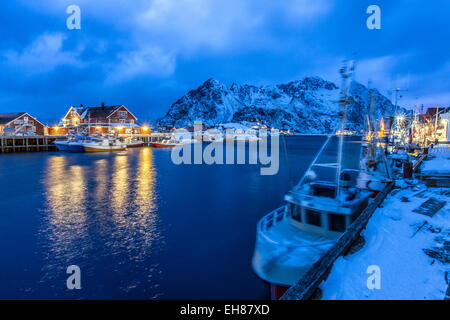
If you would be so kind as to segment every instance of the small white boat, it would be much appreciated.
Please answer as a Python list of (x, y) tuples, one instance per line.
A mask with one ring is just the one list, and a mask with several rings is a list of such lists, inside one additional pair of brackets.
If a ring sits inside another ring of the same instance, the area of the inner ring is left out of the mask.
[(88, 141), (86, 141), (82, 142), (82, 146), (84, 150), (84, 152), (90, 153), (95, 152), (102, 152), (121, 151), (126, 150), (127, 146), (126, 144), (115, 138), (107, 137), (103, 137), (101, 138), (93, 138)]
[(66, 140), (56, 140), (54, 143), (54, 144), (58, 150), (59, 151), (71, 151), (70, 148), (70, 143), (75, 142), (78, 140), (83, 139), (88, 137), (69, 135)]
[(156, 148), (168, 148), (175, 147), (182, 144), (179, 140), (171, 139), (166, 139), (159, 142), (151, 142), (150, 145), (151, 147)]
[(127, 148), (135, 148), (142, 147), (144, 146), (144, 142), (136, 139), (137, 138), (128, 138), (123, 142), (126, 144)]
[(55, 145), (59, 152), (60, 151), (70, 151), (69, 144), (70, 140), (58, 140), (54, 142)]
[(92, 138), (88, 136), (80, 136), (75, 138), (68, 143), (69, 151), (75, 153), (81, 153), (85, 151), (84, 148), (84, 143), (89, 142)]

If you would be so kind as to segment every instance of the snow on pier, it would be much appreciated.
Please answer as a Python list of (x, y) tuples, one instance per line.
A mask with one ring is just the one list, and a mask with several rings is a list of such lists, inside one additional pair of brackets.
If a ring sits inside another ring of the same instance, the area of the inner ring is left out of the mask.
[[(404, 188), (395, 190), (385, 200), (382, 207), (377, 209), (362, 234), (365, 242), (362, 248), (354, 254), (341, 257), (334, 263), (329, 276), (321, 286), (323, 299), (436, 299), (441, 300), (445, 297), (448, 284), (448, 273), (450, 269), (450, 189), (440, 188), (428, 188), (424, 185), (417, 185), (413, 183), (409, 186), (403, 184)], [(379, 289), (368, 284), (374, 267), (379, 269)]]
[(420, 172), (417, 176), (429, 186), (434, 187), (450, 187), (450, 145), (440, 145), (435, 148), (431, 149), (428, 160), (424, 162)]

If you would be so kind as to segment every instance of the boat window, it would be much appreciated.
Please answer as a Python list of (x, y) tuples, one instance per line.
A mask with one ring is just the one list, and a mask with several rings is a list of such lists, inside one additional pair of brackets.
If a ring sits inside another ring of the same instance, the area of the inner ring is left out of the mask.
[(335, 214), (330, 214), (332, 213), (328, 214), (329, 220), (329, 229), (333, 231), (344, 232), (346, 228), (346, 223), (345, 218), (347, 218), (343, 215)]
[(305, 209), (306, 220), (306, 224), (307, 223), (312, 225), (321, 226), (321, 213), (313, 210), (307, 209)]
[(333, 198), (335, 197), (335, 193), (336, 187), (332, 185), (320, 184), (312, 184), (311, 186), (313, 193), (313, 195), (317, 196), (321, 196), (326, 197)]
[(301, 222), (302, 222), (301, 214), (301, 210), (300, 207), (292, 204), (290, 204), (290, 211), (293, 219), (298, 221)]

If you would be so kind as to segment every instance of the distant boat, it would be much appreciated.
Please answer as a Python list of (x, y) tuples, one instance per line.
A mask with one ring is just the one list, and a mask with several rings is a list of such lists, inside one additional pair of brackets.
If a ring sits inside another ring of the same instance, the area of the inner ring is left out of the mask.
[(163, 140), (160, 142), (151, 142), (150, 145), (151, 147), (156, 148), (168, 148), (175, 147), (182, 144), (179, 140), (169, 139), (165, 139), (167, 140)]
[(199, 141), (195, 139), (190, 136), (182, 136), (172, 135), (170, 139), (165, 139), (160, 142), (152, 142), (151, 141), (150, 146), (154, 148), (168, 148), (175, 147), (180, 145), (196, 143), (199, 143)]
[(134, 138), (128, 138), (124, 141), (128, 149), (129, 148), (133, 148), (142, 147), (144, 146), (144, 142), (136, 139)]
[(60, 151), (70, 151), (69, 144), (70, 140), (59, 140), (54, 142), (55, 145), (59, 152)]
[(79, 137), (71, 135), (65, 140), (58, 140), (54, 142), (54, 144), (58, 150), (59, 151), (72, 151), (70, 150), (70, 146), (69, 144), (78, 140), (79, 139), (83, 138), (85, 137), (77, 136)]
[(80, 153), (85, 152), (84, 147), (84, 143), (85, 143), (91, 140), (91, 137), (87, 136), (79, 136), (81, 137), (77, 137), (68, 143), (69, 151), (75, 153)]
[(81, 144), (85, 152), (89, 153), (96, 152), (102, 152), (121, 151), (126, 150), (127, 146), (126, 144), (115, 138), (107, 137), (103, 137), (101, 138), (93, 138), (88, 141), (83, 141)]

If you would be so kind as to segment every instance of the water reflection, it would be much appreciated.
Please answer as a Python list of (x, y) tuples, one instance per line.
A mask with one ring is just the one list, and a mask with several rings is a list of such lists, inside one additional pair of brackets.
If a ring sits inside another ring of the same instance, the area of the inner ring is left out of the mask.
[[(102, 281), (101, 286), (105, 286), (105, 277), (114, 277), (115, 285), (127, 292), (136, 289), (147, 292), (156, 286), (155, 280), (160, 273), (158, 266), (148, 262), (149, 256), (155, 253), (164, 244), (162, 235), (161, 224), (156, 213), (155, 178), (152, 149), (147, 148), (116, 154), (88, 154), (53, 156), (48, 158), (44, 183), (45, 209), (46, 214), (40, 233), (45, 251), (45, 262), (43, 282), (64, 272), (68, 265), (76, 264), (88, 271), (92, 277), (96, 277), (95, 281)], [(145, 279), (149, 283), (143, 284), (141, 279)], [(158, 294), (153, 291), (148, 293), (152, 295)], [(105, 292), (104, 287), (98, 291)], [(147, 278), (141, 277), (148, 273)]]
[(75, 258), (77, 254), (77, 242), (85, 237), (86, 227), (86, 205), (87, 189), (85, 173), (85, 168), (78, 166), (68, 166), (67, 159), (63, 156), (49, 157), (46, 173), (46, 204), (50, 214), (47, 217), (47, 230), (45, 230), (48, 237), (49, 252), (56, 260), (64, 257), (69, 260)]

